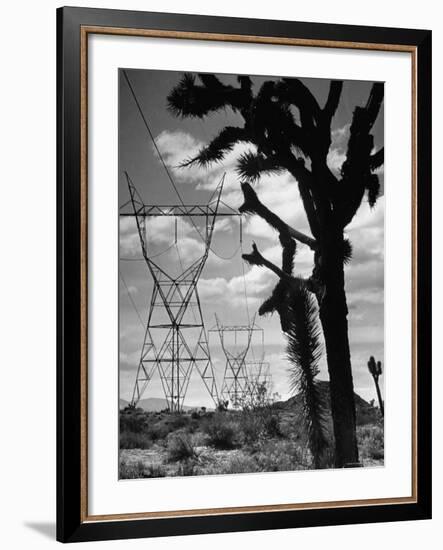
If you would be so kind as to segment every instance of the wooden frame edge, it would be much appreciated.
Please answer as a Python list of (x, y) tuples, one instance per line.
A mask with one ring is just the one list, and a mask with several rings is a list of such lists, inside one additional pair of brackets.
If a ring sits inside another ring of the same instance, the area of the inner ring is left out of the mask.
[(81, 33), (92, 34), (120, 35), (155, 38), (163, 38), (193, 40), (209, 41), (238, 42), (275, 45), (333, 48), (365, 50), (373, 50), (399, 52), (407, 52), (412, 53), (416, 50), (416, 46), (397, 44), (385, 44), (365, 42), (358, 42), (314, 39), (305, 39), (281, 37), (246, 35), (238, 34), (212, 33), (192, 31), (175, 31), (167, 30), (149, 29), (87, 25), (81, 25)]
[[(348, 42), (325, 40), (314, 40), (210, 33), (169, 31), (83, 25), (80, 30), (81, 58), (81, 206), (81, 332), (82, 336), (81, 351), (81, 506), (80, 516), (82, 524), (106, 521), (188, 517), (266, 512), (275, 512), (287, 510), (301, 510), (333, 508), (344, 508), (358, 506), (374, 506), (386, 504), (417, 504), (418, 493), (417, 480), (417, 346), (416, 338), (417, 304), (417, 174), (417, 46), (382, 44), (374, 44), (363, 42)], [(87, 200), (87, 86), (88, 34), (128, 35), (133, 36), (181, 39), (216, 40), (227, 42), (238, 42), (255, 43), (366, 50), (395, 51), (411, 53), (412, 69), (412, 181), (413, 190), (412, 220), (413, 228), (412, 251), (413, 255), (412, 278), (413, 301), (412, 322), (413, 326), (412, 373), (413, 399), (412, 427), (413, 431), (412, 452), (412, 497), (312, 503), (250, 506), (143, 513), (100, 515), (88, 515), (88, 470), (87, 466), (88, 446), (87, 361), (87, 282), (88, 276), (87, 253), (87, 221), (88, 217)]]
[(80, 97), (80, 134), (81, 144), (80, 148), (81, 162), (80, 203), (80, 251), (81, 263), (80, 267), (81, 291), (80, 311), (81, 327), (81, 362), (80, 366), (81, 388), (81, 472), (80, 495), (80, 519), (83, 523), (88, 515), (88, 56), (87, 33), (80, 32), (80, 54), (81, 58), (80, 65), (81, 90)]

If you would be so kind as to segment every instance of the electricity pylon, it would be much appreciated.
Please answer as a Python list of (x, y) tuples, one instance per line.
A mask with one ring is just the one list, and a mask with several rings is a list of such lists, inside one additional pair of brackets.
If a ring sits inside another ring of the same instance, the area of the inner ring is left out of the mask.
[(246, 369), (248, 378), (249, 390), (252, 402), (255, 402), (264, 397), (269, 399), (272, 379), (270, 368), (270, 363), (263, 360), (246, 361)]
[[(224, 175), (207, 205), (145, 205), (128, 174), (125, 172), (130, 196), (130, 200), (122, 206), (121, 216), (131, 216), (135, 218), (143, 255), (154, 283), (144, 338), (131, 402), (134, 407), (142, 397), (157, 369), (159, 373), (169, 412), (181, 412), (192, 373), (196, 368), (216, 406), (220, 402), (198, 293), (197, 284), (209, 254), (216, 216), (238, 216), (237, 212), (230, 208), (227, 212), (219, 212)], [(160, 216), (187, 217), (203, 217), (205, 221), (203, 233), (193, 224), (204, 243), (203, 254), (178, 276), (173, 277), (157, 264), (149, 254), (147, 246), (147, 218)], [(126, 212), (125, 208), (132, 204), (132, 212)]]
[[(221, 397), (223, 401), (227, 400), (234, 409), (241, 408), (247, 398), (250, 397), (253, 390), (247, 367), (246, 358), (251, 345), (252, 336), (255, 331), (263, 331), (255, 325), (255, 317), (249, 325), (235, 325), (225, 326), (221, 324), (216, 315), (216, 326), (208, 332), (218, 332), (222, 349), (226, 358), (224, 376), (221, 391)], [(246, 339), (238, 344), (239, 334), (246, 333)], [(227, 333), (231, 333), (234, 341), (227, 342)]]

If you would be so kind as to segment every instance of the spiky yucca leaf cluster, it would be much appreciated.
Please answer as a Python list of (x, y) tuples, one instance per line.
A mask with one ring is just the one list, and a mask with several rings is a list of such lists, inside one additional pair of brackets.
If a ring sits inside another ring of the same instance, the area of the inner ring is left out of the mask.
[(210, 113), (225, 109), (229, 107), (236, 111), (241, 109), (250, 98), (251, 94), (250, 88), (247, 84), (249, 77), (239, 78), (240, 88), (235, 88), (232, 86), (223, 84), (215, 75), (202, 73), (197, 75), (202, 85), (197, 84), (195, 76), (192, 74), (186, 73), (176, 87), (172, 90), (167, 99), (169, 109), (175, 116), (202, 118)]
[(299, 393), (303, 401), (303, 419), (308, 436), (310, 450), (313, 456), (315, 468), (321, 468), (324, 453), (328, 447), (328, 440), (325, 427), (326, 411), (324, 400), (316, 378), (319, 372), (318, 364), (322, 354), (322, 346), (320, 336), (320, 330), (317, 320), (317, 311), (315, 303), (310, 293), (301, 285), (298, 291), (292, 293), (290, 302), (288, 304), (288, 317), (290, 321), (286, 332), (287, 342), (286, 352), (291, 366), (289, 370), (290, 378), (290, 387), (293, 394)]

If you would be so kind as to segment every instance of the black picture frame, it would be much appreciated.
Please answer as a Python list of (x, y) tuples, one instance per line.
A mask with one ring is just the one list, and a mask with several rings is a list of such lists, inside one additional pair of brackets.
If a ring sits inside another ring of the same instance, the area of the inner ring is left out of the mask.
[[(426, 519), (431, 517), (431, 150), (431, 31), (422, 30), (235, 18), (68, 7), (57, 9), (57, 330), (57, 541), (68, 542), (209, 533)], [(133, 29), (246, 36), (313, 41), (386, 45), (392, 49), (398, 46), (414, 49), (416, 58), (416, 249), (416, 310), (415, 337), (417, 367), (416, 372), (416, 497), (414, 502), (271, 511), (194, 515), (183, 517), (154, 517), (147, 519), (88, 520), (84, 513), (84, 495), (81, 489), (86, 477), (81, 463), (86, 459), (81, 424), (85, 422), (82, 400), (85, 396), (85, 376), (80, 367), (86, 343), (82, 304), (85, 297), (81, 290), (87, 262), (82, 251), (82, 209), (86, 208), (81, 186), (82, 132), (81, 49), (82, 27), (92, 27)]]

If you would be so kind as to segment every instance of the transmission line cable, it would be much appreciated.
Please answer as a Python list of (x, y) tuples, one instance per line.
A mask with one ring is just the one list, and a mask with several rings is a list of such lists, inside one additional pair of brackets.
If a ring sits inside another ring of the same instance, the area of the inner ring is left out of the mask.
[(135, 311), (143, 329), (145, 329), (145, 325), (143, 321), (136, 305), (132, 297), (128, 287), (121, 271), (119, 269), (119, 274), (128, 295), (130, 301)]
[[(139, 101), (137, 97), (134, 89), (125, 70), (122, 71), (124, 75), (127, 83), (137, 107), (146, 129), (153, 143), (155, 149), (172, 186), (182, 206), (185, 207), (185, 204), (170, 172), (168, 168), (158, 147), (148, 122), (145, 116)], [(205, 242), (204, 238), (200, 232), (192, 217), (189, 217), (192, 224), (202, 240)]]

